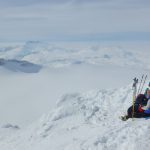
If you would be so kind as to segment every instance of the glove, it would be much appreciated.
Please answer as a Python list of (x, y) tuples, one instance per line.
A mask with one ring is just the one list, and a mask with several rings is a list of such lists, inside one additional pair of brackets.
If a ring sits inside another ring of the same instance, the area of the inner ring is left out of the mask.
[(141, 113), (145, 111), (143, 110), (141, 105), (139, 105), (138, 112), (142, 112)]

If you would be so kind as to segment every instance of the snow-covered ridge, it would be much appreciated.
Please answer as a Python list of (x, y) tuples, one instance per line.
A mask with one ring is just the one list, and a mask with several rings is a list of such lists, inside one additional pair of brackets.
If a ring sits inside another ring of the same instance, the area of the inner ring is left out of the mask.
[(2, 67), (15, 72), (19, 72), (32, 73), (36, 73), (40, 71), (41, 67), (42, 66), (31, 63), (27, 61), (16, 60), (14, 59), (8, 60), (4, 59), (0, 59), (0, 67)]
[(6, 59), (11, 59), (24, 60), (38, 64), (50, 67), (61, 67), (79, 64), (85, 64), (102, 65), (106, 64), (111, 65), (136, 67), (149, 68), (149, 60), (148, 62), (149, 51), (144, 52), (143, 48), (142, 51), (135, 51), (131, 48), (129, 49), (119, 46), (106, 47), (102, 47), (98, 45), (85, 46), (81, 47), (79, 46), (59, 46), (55, 44), (51, 44), (47, 42), (31, 41), (29, 41), (25, 43), (25, 44), (13, 46), (12, 47), (8, 45), (6, 46), (1, 46), (0, 51), (0, 57)]
[(135, 150), (133, 149), (142, 150), (140, 149), (149, 150), (149, 144), (150, 135), (148, 134), (150, 130), (149, 120), (141, 119), (136, 119), (133, 123), (130, 119), (126, 122), (122, 122), (118, 117), (125, 112), (128, 106), (130, 106), (132, 95), (132, 89), (128, 86), (120, 89), (108, 90), (94, 90), (83, 94), (77, 93), (64, 95), (57, 104), (55, 109), (46, 114), (38, 121), (29, 126), (28, 128), (20, 130), (20, 133), (16, 133), (16, 135), (9, 137), (5, 142), (10, 144), (5, 144), (0, 141), (0, 148), (4, 150), (14, 149), (17, 150), (23, 149), (26, 150), (39, 150), (43, 149), (46, 150), (50, 149), (57, 150), (90, 150), (88, 149), (97, 150)]

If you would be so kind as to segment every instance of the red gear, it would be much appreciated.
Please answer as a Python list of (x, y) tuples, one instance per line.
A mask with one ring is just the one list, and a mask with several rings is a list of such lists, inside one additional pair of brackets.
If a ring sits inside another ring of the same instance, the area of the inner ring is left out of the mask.
[(144, 110), (143, 110), (141, 105), (139, 105), (138, 112), (144, 112)]

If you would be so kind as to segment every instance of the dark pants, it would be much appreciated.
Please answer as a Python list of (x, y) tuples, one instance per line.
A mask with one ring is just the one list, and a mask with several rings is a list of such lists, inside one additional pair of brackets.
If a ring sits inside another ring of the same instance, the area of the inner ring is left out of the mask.
[[(133, 117), (136, 118), (150, 117), (150, 114), (147, 114), (143, 112), (138, 112), (138, 107), (139, 107), (136, 103), (134, 106), (134, 113)], [(132, 118), (133, 110), (133, 106), (129, 107), (129, 108), (127, 112), (129, 118)]]

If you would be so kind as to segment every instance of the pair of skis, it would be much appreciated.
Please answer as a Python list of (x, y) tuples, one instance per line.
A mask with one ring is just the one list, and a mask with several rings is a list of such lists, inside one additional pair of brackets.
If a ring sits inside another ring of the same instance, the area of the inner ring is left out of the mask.
[[(133, 86), (133, 96), (136, 98), (141, 92), (142, 94), (143, 88), (144, 87), (147, 77), (147, 75), (143, 76), (145, 75), (142, 75), (142, 78), (141, 78), (139, 86), (138, 91), (137, 90), (138, 78), (135, 78), (133, 79), (134, 81), (132, 88)], [(150, 87), (150, 82), (149, 85)]]
[(139, 86), (138, 91), (137, 90), (138, 79), (136, 78), (133, 79), (134, 81), (132, 88), (133, 88), (133, 101), (132, 114), (132, 120), (134, 117), (134, 107), (137, 95), (138, 96), (141, 92), (142, 94), (143, 88), (144, 87), (147, 77), (147, 75), (143, 76), (145, 75), (142, 75), (142, 78), (141, 78)]
[(144, 78), (144, 75), (142, 75), (142, 76), (139, 87), (137, 95), (141, 93), (142, 93), (143, 88), (145, 84), (147, 77), (147, 76), (146, 74)]

